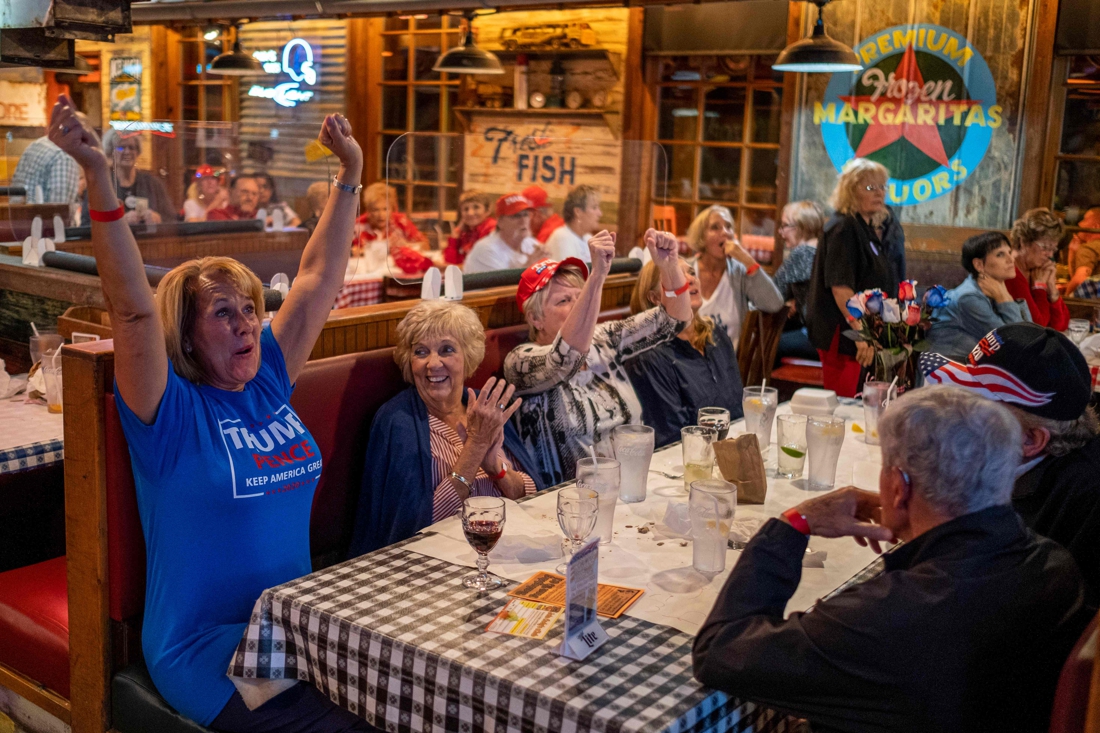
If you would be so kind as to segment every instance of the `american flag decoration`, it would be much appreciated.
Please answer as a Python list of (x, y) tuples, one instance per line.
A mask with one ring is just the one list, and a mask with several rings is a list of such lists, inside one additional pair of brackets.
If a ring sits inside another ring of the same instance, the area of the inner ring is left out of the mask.
[(990, 365), (967, 365), (952, 361), (937, 353), (926, 352), (921, 354), (918, 360), (918, 366), (928, 384), (942, 384), (961, 387), (996, 401), (1035, 407), (1049, 404), (1055, 393), (1041, 393), (1032, 389), (1004, 369)]

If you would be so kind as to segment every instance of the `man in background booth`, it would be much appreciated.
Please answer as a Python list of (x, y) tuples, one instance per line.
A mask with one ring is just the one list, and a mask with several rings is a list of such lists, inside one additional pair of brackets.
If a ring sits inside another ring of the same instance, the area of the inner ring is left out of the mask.
[(477, 242), (466, 258), (464, 268), (466, 274), (506, 269), (525, 268), (544, 258), (546, 253), (536, 240), (530, 236), (531, 202), (519, 193), (511, 193), (501, 197), (496, 203), (496, 228), (492, 233)]
[(530, 227), (532, 235), (541, 243), (545, 243), (553, 232), (558, 228), (565, 225), (564, 219), (554, 211), (549, 201), (547, 192), (536, 184), (523, 189), (522, 195), (531, 202), (532, 208)]
[(230, 204), (223, 208), (207, 211), (207, 221), (231, 221), (256, 218), (260, 194), (260, 189), (257, 181), (252, 175), (239, 175), (230, 182)]
[(11, 177), (11, 185), (22, 185), (26, 190), (26, 198), (20, 200), (30, 203), (59, 203), (64, 204), (76, 202), (79, 196), (80, 169), (76, 161), (44, 136), (35, 140), (24, 150)]

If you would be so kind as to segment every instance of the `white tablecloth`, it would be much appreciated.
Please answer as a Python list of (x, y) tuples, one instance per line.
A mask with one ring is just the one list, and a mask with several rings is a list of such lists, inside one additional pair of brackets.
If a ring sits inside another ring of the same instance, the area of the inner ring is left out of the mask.
[(0, 473), (14, 473), (63, 460), (63, 414), (50, 414), (45, 405), (23, 403), (21, 394), (16, 402), (0, 400)]
[[(613, 543), (600, 549), (599, 578), (601, 582), (645, 588), (646, 592), (626, 614), (696, 634), (741, 552), (729, 550), (726, 571), (711, 579), (693, 570), (691, 541), (657, 535), (651, 526), (644, 535), (637, 530), (648, 522), (660, 524), (670, 501), (684, 501), (682, 480), (672, 480), (651, 472), (646, 502), (616, 505)], [(803, 611), (871, 563), (877, 557), (871, 550), (859, 546), (850, 538), (812, 538), (809, 549), (828, 552), (823, 568), (803, 568), (802, 580), (786, 611)], [(853, 484), (876, 491), (881, 457), (878, 447), (864, 444), (863, 434), (852, 431), (853, 421), (862, 427), (862, 407), (841, 406), (835, 414), (846, 418), (846, 433), (838, 465), (836, 487)], [(769, 491), (764, 505), (738, 505), (736, 519), (751, 517), (764, 521), (816, 494), (805, 489), (804, 479), (775, 479), (775, 428), (767, 461)], [(458, 518), (451, 518), (427, 528), (430, 533), (404, 548), (442, 560), (474, 567), (476, 555), (463, 540)], [(510, 517), (503, 536), (518, 532), (520, 536), (536, 531), (561, 534), (556, 517), (556, 492), (546, 491), (519, 505), (512, 505), (512, 512), (525, 511), (526, 518)], [(539, 570), (553, 571), (559, 560), (531, 563), (492, 562), (490, 572), (520, 582)], [(679, 444), (656, 452), (650, 467), (676, 473), (682, 470)], [(731, 426), (731, 433), (744, 429), (742, 421)], [(786, 403), (779, 408), (778, 414), (790, 413)]]

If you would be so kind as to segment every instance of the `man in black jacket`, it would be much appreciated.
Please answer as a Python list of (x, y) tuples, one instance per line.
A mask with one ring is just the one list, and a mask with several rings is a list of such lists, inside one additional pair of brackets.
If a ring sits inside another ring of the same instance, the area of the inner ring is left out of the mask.
[(1065, 546), (1074, 557), (1087, 584), (1087, 603), (1095, 609), (1100, 598), (1100, 432), (1095, 412), (1088, 406), (1092, 393), (1090, 370), (1080, 350), (1060, 332), (1029, 323), (1005, 325), (987, 334), (970, 355), (967, 364), (952, 363), (936, 354), (923, 354), (919, 363), (928, 383), (958, 384), (977, 394), (1005, 403), (1022, 427), (1021, 460), (1012, 496), (1012, 504), (1030, 529)]
[[(883, 461), (879, 495), (850, 487), (806, 501), (767, 523), (745, 549), (694, 643), (694, 674), (705, 685), (809, 719), (814, 731), (1046, 731), (1059, 668), (1088, 619), (1082, 610), (1083, 582), (1070, 555), (1061, 547), (1028, 531), (1009, 504), (1021, 437), (1018, 423), (1003, 406), (956, 388), (929, 387), (908, 393), (893, 403), (880, 422)], [(785, 605), (797, 587), (808, 534), (830, 537), (851, 536), (864, 545), (899, 539), (906, 542), (885, 557), (885, 572), (819, 603), (810, 611), (783, 618)]]

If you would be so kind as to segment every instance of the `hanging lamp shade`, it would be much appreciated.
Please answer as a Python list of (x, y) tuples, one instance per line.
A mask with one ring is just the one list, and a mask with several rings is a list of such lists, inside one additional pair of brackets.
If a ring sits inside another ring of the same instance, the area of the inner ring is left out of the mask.
[(265, 72), (261, 63), (250, 55), (243, 52), (236, 27), (234, 27), (234, 40), (232, 51), (220, 54), (209, 63), (207, 69), (209, 73), (232, 76), (246, 76), (264, 74)]
[(829, 0), (813, 0), (818, 7), (818, 16), (810, 38), (803, 39), (785, 48), (772, 66), (773, 70), (785, 72), (820, 73), (830, 73), (860, 71), (863, 67), (858, 57), (852, 49), (829, 37), (825, 31), (822, 15), (822, 8)]
[(433, 67), (433, 71), (460, 74), (503, 74), (504, 70), (497, 56), (492, 53), (477, 47), (474, 42), (471, 27), (472, 15), (467, 20), (460, 45), (449, 50), (440, 56)]

